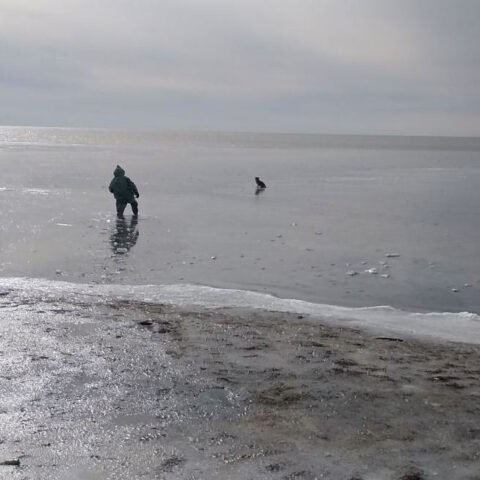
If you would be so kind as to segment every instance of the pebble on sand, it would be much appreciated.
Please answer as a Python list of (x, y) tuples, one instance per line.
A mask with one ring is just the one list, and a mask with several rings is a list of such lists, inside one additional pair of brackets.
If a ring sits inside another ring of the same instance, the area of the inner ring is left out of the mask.
[(400, 254), (398, 253), (389, 253), (385, 254), (385, 257), (389, 258), (393, 258), (400, 257)]
[(372, 268), (364, 270), (365, 273), (374, 274), (378, 274), (378, 270), (375, 268)]

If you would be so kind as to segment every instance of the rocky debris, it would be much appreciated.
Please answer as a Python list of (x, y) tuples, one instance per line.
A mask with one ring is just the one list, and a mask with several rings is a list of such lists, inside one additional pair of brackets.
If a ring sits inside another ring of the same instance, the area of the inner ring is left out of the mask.
[(13, 460), (7, 460), (0, 462), (0, 466), (20, 466), (20, 461), (19, 459), (15, 459)]
[(286, 466), (279, 463), (274, 463), (266, 466), (265, 469), (266, 470), (270, 472), (278, 472), (284, 469), (285, 467)]
[(175, 455), (173, 455), (173, 456), (165, 460), (161, 465), (161, 471), (166, 472), (172, 472), (174, 468), (175, 468), (185, 463), (185, 459), (182, 458)]
[(413, 471), (408, 472), (402, 476), (401, 476), (399, 480), (423, 480), (426, 478), (425, 477), (421, 471), (415, 470), (411, 470)]
[(311, 472), (307, 470), (299, 470), (301, 471), (296, 471), (288, 475), (283, 477), (284, 480), (314, 480), (318, 479), (318, 476)]
[(303, 347), (325, 347), (325, 344), (315, 341), (305, 340), (307, 341), (301, 341), (300, 344)]
[(256, 401), (262, 404), (282, 408), (287, 408), (291, 405), (305, 400), (311, 398), (310, 394), (302, 391), (299, 391), (292, 386), (282, 383), (272, 386), (261, 391), (256, 394)]
[(374, 274), (378, 274), (378, 270), (375, 268), (372, 268), (364, 270), (365, 273)]

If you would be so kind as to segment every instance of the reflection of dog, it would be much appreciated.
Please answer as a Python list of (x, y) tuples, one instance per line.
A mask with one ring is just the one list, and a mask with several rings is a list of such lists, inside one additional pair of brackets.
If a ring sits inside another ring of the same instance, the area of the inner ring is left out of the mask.
[(264, 189), (266, 188), (266, 184), (258, 177), (255, 177), (256, 184), (259, 189)]

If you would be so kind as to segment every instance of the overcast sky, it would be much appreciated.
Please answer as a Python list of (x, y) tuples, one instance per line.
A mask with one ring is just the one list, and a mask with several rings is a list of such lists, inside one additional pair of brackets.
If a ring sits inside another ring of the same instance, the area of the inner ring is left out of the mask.
[(0, 124), (138, 128), (339, 133), (373, 133), (480, 136), (480, 0), (0, 0)]

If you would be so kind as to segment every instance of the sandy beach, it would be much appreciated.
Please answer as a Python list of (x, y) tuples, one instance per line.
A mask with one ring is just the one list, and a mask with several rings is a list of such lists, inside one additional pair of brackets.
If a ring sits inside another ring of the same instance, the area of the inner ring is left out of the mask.
[(440, 479), (479, 480), (480, 457), (480, 363), (479, 346), (457, 343), (436, 343), (336, 326), (318, 319), (291, 314), (233, 309), (211, 310), (187, 310), (169, 306), (125, 301), (89, 304), (48, 301), (18, 304), (8, 291), (1, 294), (2, 321), (0, 325), (1, 403), (0, 461), (19, 465), (0, 465), (0, 478), (41, 480), (52, 479), (338, 479), (353, 480)]

